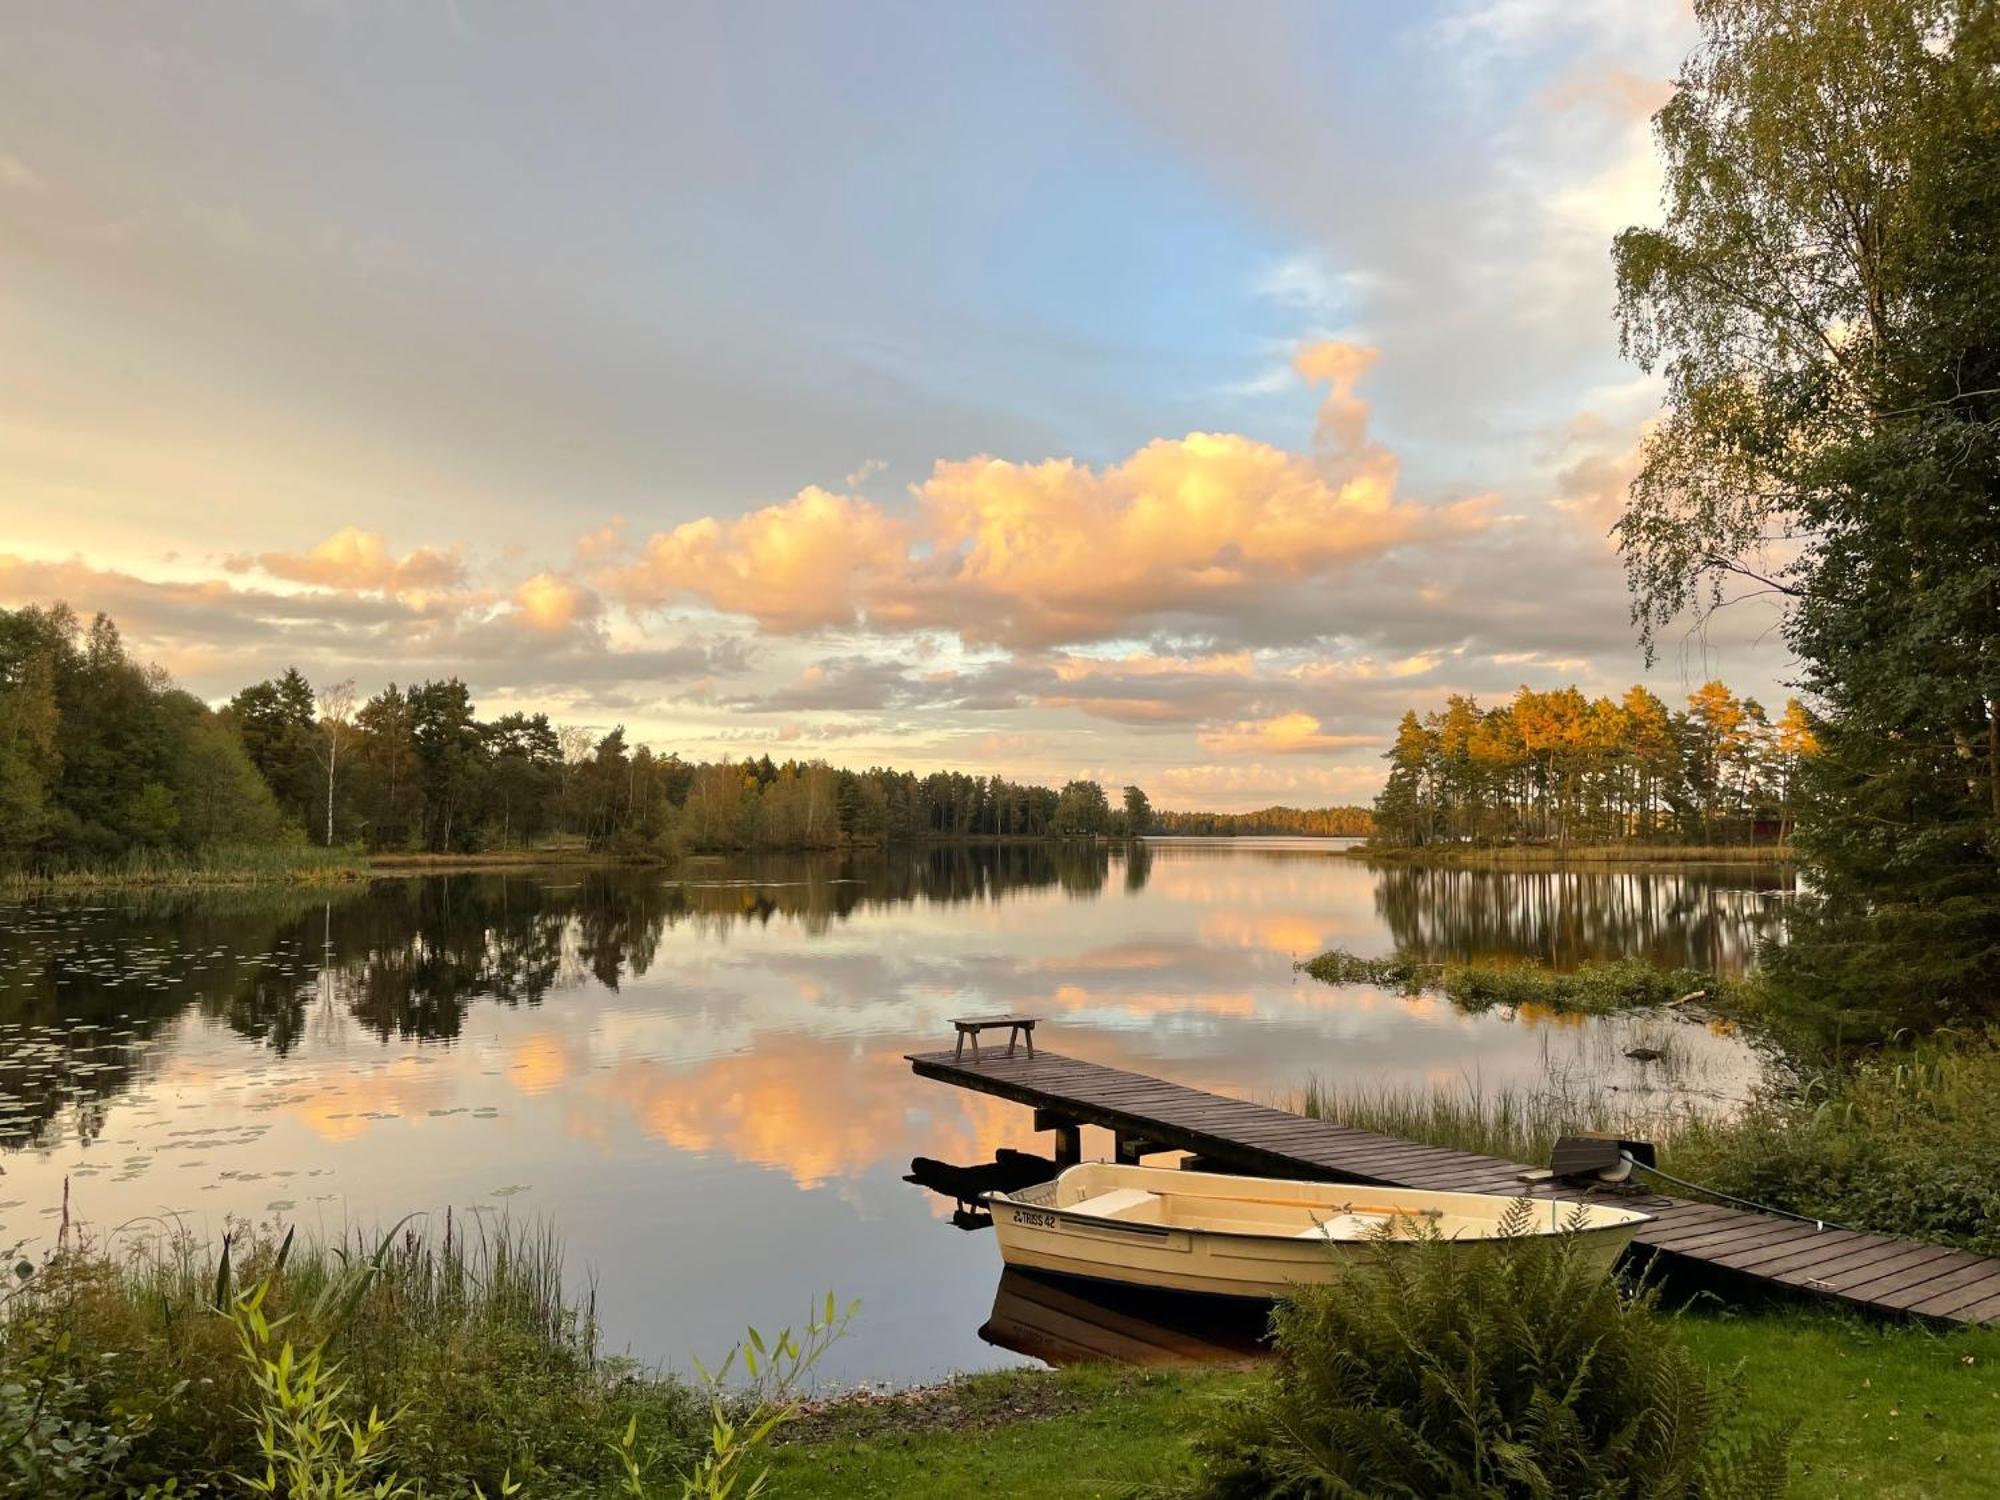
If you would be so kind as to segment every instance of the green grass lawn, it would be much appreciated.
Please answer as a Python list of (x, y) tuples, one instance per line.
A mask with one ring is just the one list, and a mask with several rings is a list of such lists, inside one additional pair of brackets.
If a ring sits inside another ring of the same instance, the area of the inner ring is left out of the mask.
[(815, 1417), (776, 1453), (768, 1496), (789, 1497), (924, 1497), (928, 1500), (1024, 1495), (1070, 1500), (1125, 1494), (1133, 1484), (1166, 1484), (1188, 1473), (1187, 1437), (1202, 1406), (1245, 1389), (1253, 1377), (1238, 1371), (1139, 1372), (1112, 1367), (1082, 1367), (1059, 1372), (1006, 1372), (966, 1377), (909, 1401), (840, 1407)]
[[(906, 1399), (842, 1404), (814, 1415), (778, 1453), (768, 1493), (775, 1497), (1075, 1497), (1115, 1496), (1134, 1485), (1170, 1484), (1188, 1472), (1188, 1441), (1204, 1405), (1241, 1393), (1257, 1377), (1237, 1371), (1140, 1372), (1087, 1368), (1048, 1374), (1025, 1372), (975, 1376)], [(1750, 1422), (1796, 1422), (1792, 1494), (1802, 1500), (1865, 1497), (1875, 1500), (1967, 1500), (2000, 1494), (2000, 1330), (1942, 1335), (1906, 1326), (1880, 1327), (1816, 1312), (1733, 1316), (1687, 1315), (1677, 1324), (1690, 1346), (1718, 1374), (1740, 1368), (1749, 1390), (1743, 1417)]]
[(1689, 1346), (1717, 1372), (1741, 1366), (1748, 1388), (1747, 1416), (1757, 1421), (1795, 1421), (1792, 1494), (1800, 1500), (1866, 1496), (1873, 1500), (1964, 1500), (2000, 1494), (2000, 1329), (1945, 1334), (1899, 1325), (1874, 1325), (1818, 1313), (1779, 1316), (1685, 1317), (1680, 1322)]

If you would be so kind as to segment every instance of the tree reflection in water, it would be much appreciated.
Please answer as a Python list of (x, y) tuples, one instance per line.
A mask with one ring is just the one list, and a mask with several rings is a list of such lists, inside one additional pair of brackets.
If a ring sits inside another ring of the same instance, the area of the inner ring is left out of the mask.
[[(190, 1010), (283, 1058), (302, 1042), (312, 1006), (333, 1005), (376, 1039), (427, 1042), (457, 1039), (475, 1003), (534, 1008), (554, 993), (595, 983), (610, 991), (649, 972), (678, 928), (724, 944), (733, 931), (781, 922), (810, 940), (872, 909), (993, 903), (1040, 892), (1086, 901), (1141, 896), (1162, 860), (1177, 870), (1170, 900), (1255, 908), (1264, 887), (1226, 883), (1191, 898), (1190, 871), (1327, 870), (1325, 849), (1024, 843), (926, 846), (847, 853), (688, 859), (675, 871), (570, 868), (380, 880), (329, 890), (245, 889), (35, 902), (0, 908), (0, 1146), (37, 1143), (67, 1109), (75, 1135), (94, 1137), (105, 1100), (130, 1086), (159, 1027)], [(1372, 884), (1375, 911), (1395, 944), (1431, 956), (1533, 955), (1559, 964), (1632, 952), (1666, 963), (1740, 971), (1775, 923), (1782, 877), (1769, 871), (1695, 872), (1424, 869), (1396, 864), (1356, 875)]]
[(1769, 867), (1731, 869), (1723, 880), (1701, 871), (1583, 868), (1562, 870), (1434, 868), (1389, 863), (1377, 868), (1376, 908), (1393, 937), (1394, 946), (1434, 960), (1532, 956), (1562, 968), (1584, 960), (1636, 956), (1660, 965), (1739, 975), (1750, 966), (1759, 941), (1778, 932), (1783, 896), (1792, 886), (1790, 873)]

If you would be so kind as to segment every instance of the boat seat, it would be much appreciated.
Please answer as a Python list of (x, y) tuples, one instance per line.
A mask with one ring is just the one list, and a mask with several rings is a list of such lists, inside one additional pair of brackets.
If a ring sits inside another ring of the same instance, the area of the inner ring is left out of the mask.
[(1108, 1191), (1069, 1206), (1069, 1211), (1099, 1217), (1118, 1217), (1135, 1208), (1157, 1201), (1159, 1195), (1147, 1191), (1127, 1188)]
[(1342, 1213), (1330, 1217), (1321, 1223), (1298, 1232), (1294, 1237), (1301, 1239), (1359, 1240), (1367, 1238), (1387, 1222), (1390, 1216), (1385, 1214)]

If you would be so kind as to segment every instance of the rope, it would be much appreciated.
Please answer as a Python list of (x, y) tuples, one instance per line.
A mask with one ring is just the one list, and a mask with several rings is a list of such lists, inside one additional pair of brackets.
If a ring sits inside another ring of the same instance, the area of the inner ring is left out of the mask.
[(1621, 1150), (1620, 1155), (1629, 1164), (1677, 1186), (1771, 1215), (1803, 1223), (1810, 1223), (1820, 1230), (1832, 1229), (1847, 1232), (1860, 1232), (1848, 1226), (1787, 1211), (1685, 1180), (1656, 1167), (1639, 1161), (1628, 1151)]

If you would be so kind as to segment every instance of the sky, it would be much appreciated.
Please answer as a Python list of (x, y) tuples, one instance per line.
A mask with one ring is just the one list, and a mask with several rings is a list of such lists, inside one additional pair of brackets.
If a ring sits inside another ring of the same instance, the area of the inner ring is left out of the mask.
[(1641, 679), (1674, 703), (1711, 675), (1774, 702), (1790, 670), (1770, 617), (1746, 607), (1669, 636), (1650, 670), (1637, 648), (1610, 528), (1662, 386), (1618, 356), (1608, 245), (1618, 228), (1659, 217), (1650, 121), (1694, 35), (1683, 0), (1472, 0), (1459, 4), (779, 4), (107, 2), (0, 6), (0, 606), (61, 600), (117, 618), (132, 649), (211, 702), (293, 664), (316, 682), (464, 677), (486, 713), (536, 709), (696, 758), (758, 754), (1145, 786), (1157, 806), (1226, 809), (1366, 800), (1402, 709), (1568, 684), (1615, 693)]

